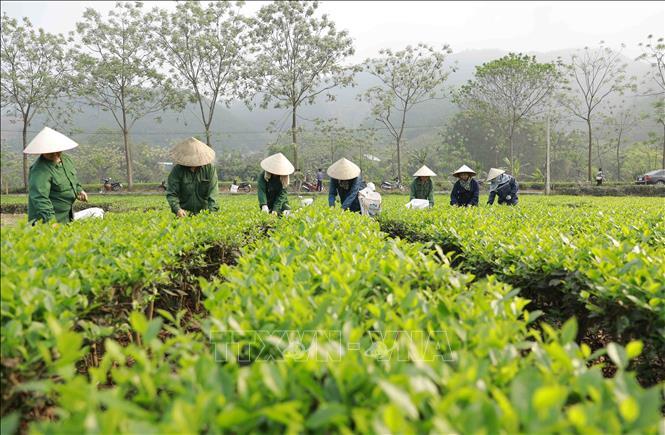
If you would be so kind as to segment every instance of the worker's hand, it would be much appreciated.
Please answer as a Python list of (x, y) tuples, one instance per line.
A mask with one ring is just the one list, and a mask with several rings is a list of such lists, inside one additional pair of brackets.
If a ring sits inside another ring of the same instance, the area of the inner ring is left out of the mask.
[(82, 190), (78, 195), (78, 199), (81, 201), (86, 202), (88, 201), (88, 196), (86, 192)]
[(506, 198), (507, 200), (511, 200), (512, 199), (511, 195), (507, 195)]
[(263, 205), (261, 208), (261, 211), (265, 213), (269, 213), (269, 209), (267, 205)]
[(187, 216), (187, 212), (186, 211), (182, 209), (178, 209), (176, 216), (179, 218), (185, 217)]
[(283, 213), (283, 215), (288, 217), (290, 214), (291, 213), (290, 210), (284, 210)]

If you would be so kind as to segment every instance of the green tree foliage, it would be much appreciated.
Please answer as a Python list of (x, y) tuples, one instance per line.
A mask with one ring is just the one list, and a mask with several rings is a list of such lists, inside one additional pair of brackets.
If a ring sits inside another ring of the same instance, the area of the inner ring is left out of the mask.
[(0, 163), (1, 167), (0, 172), (0, 188), (6, 195), (12, 189), (19, 187), (19, 180), (21, 180), (21, 157), (20, 153), (12, 149), (7, 145), (3, 143), (0, 152)]
[[(124, 171), (123, 150), (124, 144), (122, 134), (116, 130), (102, 128), (80, 141), (80, 146), (71, 151), (76, 164), (78, 179), (85, 184), (99, 184), (103, 178), (108, 177), (118, 181), (123, 178)], [(158, 161), (169, 161), (168, 150), (162, 147), (156, 147), (142, 142), (134, 144), (132, 148), (134, 181), (139, 182), (160, 182), (166, 178), (168, 174), (164, 169), (159, 166)]]
[[(436, 156), (441, 160), (435, 166), (445, 173), (452, 171), (464, 163), (474, 168), (480, 176), (489, 167), (499, 167), (507, 163), (501, 157), (507, 151), (505, 131), (496, 127), (497, 118), (493, 112), (478, 110), (465, 110), (454, 115), (448, 124), (439, 131)], [(568, 129), (568, 121), (559, 113), (554, 113), (552, 118), (551, 141), (551, 173), (553, 179), (568, 181), (581, 178), (584, 173), (582, 166), (584, 158), (582, 145), (583, 141), (578, 130)], [(519, 162), (522, 175), (545, 171), (545, 147), (532, 145), (546, 143), (546, 125), (541, 119), (523, 120), (515, 133), (514, 141), (518, 151), (515, 162)]]
[(660, 139), (656, 134), (652, 134), (648, 140), (637, 142), (631, 145), (625, 150), (623, 162), (623, 172), (633, 180), (639, 175), (642, 175), (657, 168), (660, 161)]
[(261, 153), (242, 153), (236, 150), (220, 152), (217, 160), (218, 176), (223, 180), (249, 181), (254, 187), (256, 178), (261, 170), (260, 167), (260, 162), (265, 156)]
[(333, 21), (326, 15), (317, 16), (318, 2), (294, 1), (283, 2), (279, 1), (263, 6), (252, 21), (252, 29), (253, 41), (257, 50), (252, 66), (252, 77), (258, 93), (262, 94), (261, 107), (266, 108), (271, 102), (275, 108), (287, 108), (291, 113), (291, 131), (294, 166), (299, 167), (298, 155), (299, 149), (297, 138), (297, 111), (303, 104), (313, 104), (319, 95), (326, 93), (329, 99), (335, 99), (329, 91), (333, 88), (352, 84), (354, 69), (342, 64), (354, 51), (352, 40), (346, 31), (338, 31)]
[(199, 111), (199, 119), (204, 127), (207, 144), (211, 146), (211, 130), (218, 101), (228, 106), (233, 100), (246, 98), (247, 94), (246, 82), (242, 79), (247, 73), (246, 55), (248, 44), (248, 30), (245, 19), (238, 13), (243, 2), (218, 1), (210, 3), (206, 6), (198, 2), (189, 1), (177, 4), (174, 13), (156, 7), (152, 13), (154, 18), (152, 33), (155, 39), (158, 56), (169, 66), (170, 76), (179, 87), (188, 91), (191, 102), (197, 104)]
[(461, 111), (454, 115), (440, 133), (442, 141), (456, 149), (465, 149), (473, 159), (479, 162), (482, 167), (498, 167), (501, 161), (500, 157), (505, 154), (506, 149), (505, 142), (505, 137), (497, 127), (497, 121), (496, 114), (490, 111), (475, 108)]
[(444, 90), (443, 85), (453, 68), (444, 68), (446, 57), (453, 51), (446, 45), (440, 50), (425, 44), (419, 44), (415, 46), (407, 46), (404, 50), (394, 51), (387, 49), (380, 50), (379, 57), (366, 60), (363, 65), (364, 70), (380, 80), (380, 84), (372, 87), (358, 97), (371, 104), (371, 115), (385, 126), (394, 140), (396, 145), (397, 173), (398, 180), (402, 180), (401, 165), (401, 147), (407, 120), (407, 114), (415, 106), (433, 99), (442, 98)]
[(497, 128), (505, 132), (509, 146), (509, 157), (512, 170), (517, 157), (515, 150), (515, 133), (520, 122), (542, 111), (547, 100), (553, 93), (557, 86), (560, 76), (555, 63), (539, 63), (534, 56), (511, 53), (506, 56), (476, 67), (474, 78), (461, 88), (455, 97), (456, 102), (462, 107), (494, 114), (500, 123)]
[[(324, 170), (341, 157), (345, 157), (358, 165), (365, 176), (370, 175), (378, 179), (384, 175), (382, 170), (378, 170), (373, 163), (367, 156), (375, 152), (377, 139), (377, 133), (374, 128), (368, 127), (351, 128), (343, 126), (337, 118), (323, 119), (318, 118), (313, 120), (313, 124), (307, 128), (300, 127), (299, 131), (303, 142), (309, 145), (300, 151), (300, 168), (308, 179), (314, 179), (316, 170), (320, 167)], [(292, 145), (287, 138), (281, 137), (270, 149), (270, 153), (278, 152), (287, 153)]]
[(627, 90), (634, 87), (634, 82), (626, 73), (627, 64), (623, 60), (621, 51), (615, 51), (606, 46), (601, 42), (600, 47), (593, 49), (586, 46), (582, 52), (575, 53), (565, 66), (566, 78), (565, 92), (561, 99), (562, 104), (576, 117), (584, 121), (587, 125), (587, 143), (588, 147), (587, 172), (588, 181), (592, 180), (592, 167), (593, 121), (597, 112), (606, 104), (610, 96), (623, 94)]
[[(3, 13), (1, 21), (1, 78), (0, 97), (3, 109), (15, 111), (19, 114), (18, 119), (22, 126), (22, 145), (24, 150), (27, 145), (27, 131), (36, 114), (52, 113), (59, 99), (67, 94), (71, 67), (68, 56), (65, 37), (60, 34), (56, 35), (46, 32), (42, 29), (35, 30), (27, 17), (20, 23)], [(28, 167), (27, 156), (23, 155), (23, 185), (27, 189)]]
[(607, 146), (613, 150), (616, 166), (616, 181), (622, 181), (622, 175), (621, 171), (626, 145), (626, 138), (637, 126), (644, 118), (635, 107), (630, 105), (625, 101), (621, 101), (620, 103), (610, 106), (607, 114), (603, 114), (601, 118), (601, 124)]
[(131, 129), (137, 120), (146, 116), (160, 112), (168, 108), (180, 109), (184, 108), (183, 95), (174, 88), (172, 81), (159, 72), (160, 63), (156, 57), (154, 46), (146, 35), (152, 25), (154, 18), (142, 12), (142, 2), (134, 3), (117, 3), (114, 9), (105, 17), (91, 7), (85, 10), (81, 21), (77, 23), (77, 29), (81, 42), (81, 51), (77, 59), (77, 68), (79, 72), (77, 79), (78, 92), (85, 97), (88, 103), (111, 113), (122, 133), (123, 137), (128, 186), (131, 190), (133, 182), (133, 162), (130, 137)]

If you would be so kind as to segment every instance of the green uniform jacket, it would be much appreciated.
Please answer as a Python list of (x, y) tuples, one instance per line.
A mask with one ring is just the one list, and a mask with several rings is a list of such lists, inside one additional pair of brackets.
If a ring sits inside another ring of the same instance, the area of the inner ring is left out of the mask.
[(422, 184), (417, 176), (412, 183), (411, 186), (410, 200), (415, 199), (426, 199), (430, 202), (430, 206), (434, 206), (433, 184), (431, 178)]
[(203, 210), (218, 211), (218, 206), (216, 200), (218, 193), (218, 182), (216, 170), (212, 163), (201, 167), (193, 173), (187, 166), (175, 165), (168, 178), (166, 196), (168, 202), (173, 213), (177, 213), (178, 209), (182, 209), (192, 213), (197, 213)]
[(257, 181), (258, 187), (258, 192), (259, 208), (266, 204), (270, 211), (276, 211), (279, 215), (285, 210), (289, 210), (287, 191), (283, 187), (279, 176), (271, 176), (268, 182), (265, 179), (265, 170), (259, 174)]
[(72, 206), (78, 194), (83, 190), (77, 178), (73, 162), (68, 156), (61, 154), (61, 163), (56, 163), (41, 156), (30, 166), (29, 179), (28, 220), (33, 223), (38, 220), (47, 222), (53, 219), (60, 223), (67, 223), (73, 221), (73, 213)]

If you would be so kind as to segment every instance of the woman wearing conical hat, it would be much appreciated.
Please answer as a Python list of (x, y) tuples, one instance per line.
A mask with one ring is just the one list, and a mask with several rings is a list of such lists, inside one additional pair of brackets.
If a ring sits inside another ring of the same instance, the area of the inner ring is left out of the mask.
[(504, 170), (495, 168), (491, 168), (488, 174), (486, 181), (490, 181), (488, 204), (492, 205), (496, 197), (498, 197), (498, 204), (516, 205), (518, 202), (518, 184), (513, 176), (506, 174)]
[(415, 177), (411, 185), (410, 200), (417, 199), (428, 199), (430, 208), (434, 206), (434, 194), (433, 183), (431, 178), (437, 175), (425, 165), (424, 165), (412, 175)]
[(59, 223), (67, 223), (74, 220), (73, 204), (76, 199), (87, 202), (88, 197), (78, 180), (72, 160), (62, 152), (77, 147), (78, 144), (66, 136), (45, 126), (23, 151), (26, 154), (36, 154), (40, 155), (30, 168), (29, 176), (28, 209), (28, 220), (34, 225), (37, 221), (47, 222), (54, 219)]
[(453, 173), (453, 176), (457, 177), (458, 179), (451, 192), (451, 197), (450, 204), (454, 206), (477, 206), (479, 199), (479, 184), (472, 178), (477, 174), (473, 170), (466, 165), (463, 165)]
[(357, 212), (361, 212), (360, 203), (358, 197), (358, 192), (367, 186), (360, 175), (361, 169), (352, 162), (345, 158), (341, 158), (333, 164), (326, 170), (330, 178), (329, 197), (329, 206), (334, 207), (338, 194), (340, 199), (342, 209)]
[(179, 218), (198, 213), (204, 210), (217, 211), (218, 207), (216, 200), (218, 193), (218, 182), (216, 169), (214, 165), (215, 151), (203, 142), (191, 137), (175, 146), (171, 151), (171, 157), (175, 164), (168, 178), (166, 193), (166, 198), (173, 213)]
[(257, 181), (259, 206), (263, 212), (289, 216), (290, 208), (288, 201), (287, 188), (289, 184), (289, 175), (294, 172), (294, 167), (288, 159), (281, 153), (277, 153), (268, 157), (261, 161), (260, 165), (263, 170), (259, 175)]

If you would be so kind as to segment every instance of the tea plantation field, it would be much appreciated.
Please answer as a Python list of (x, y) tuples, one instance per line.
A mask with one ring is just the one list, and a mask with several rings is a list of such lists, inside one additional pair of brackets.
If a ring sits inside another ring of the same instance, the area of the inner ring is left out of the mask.
[[(377, 220), (327, 207), (326, 196), (282, 219), (259, 212), (254, 195), (220, 197), (220, 212), (174, 220), (162, 196), (91, 196), (91, 205), (107, 204), (107, 217), (59, 226), (16, 224), (1, 227), (2, 433), (292, 433), (311, 432), (376, 433), (662, 433), (665, 379), (665, 204), (663, 198), (522, 197), (518, 207), (450, 208), (445, 197), (437, 197), (434, 209), (406, 210), (406, 197), (386, 196), (382, 214)], [(26, 197), (2, 197), (3, 213), (20, 213)]]

